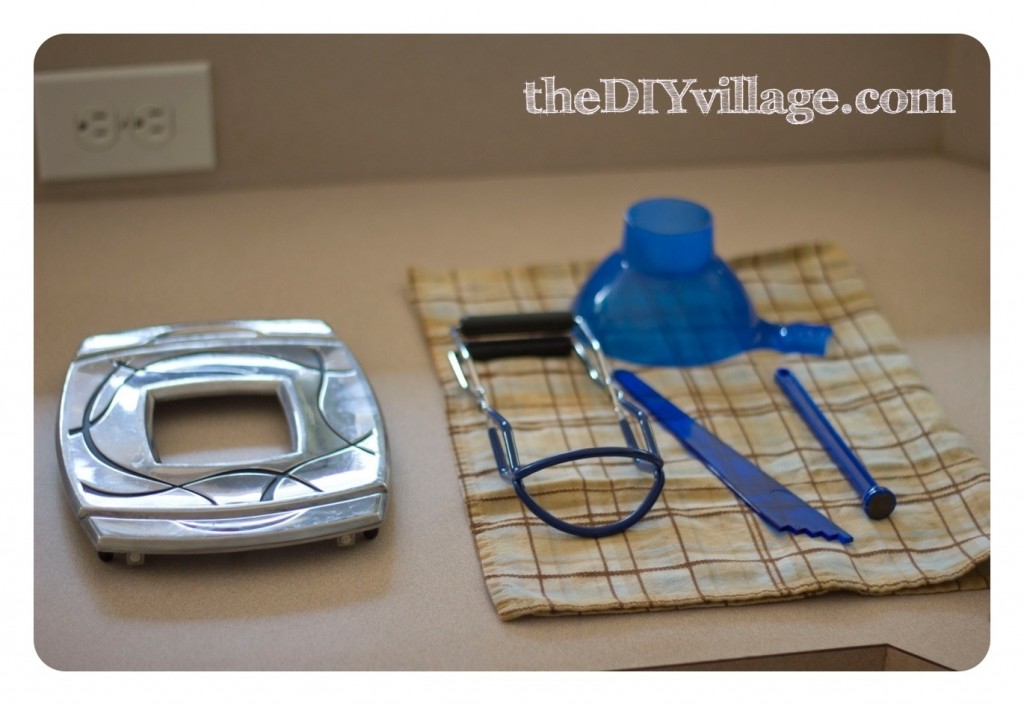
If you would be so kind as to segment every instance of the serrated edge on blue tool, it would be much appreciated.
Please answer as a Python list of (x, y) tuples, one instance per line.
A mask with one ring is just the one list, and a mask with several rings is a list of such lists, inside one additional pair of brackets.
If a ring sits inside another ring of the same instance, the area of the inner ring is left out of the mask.
[[(852, 536), (810, 505), (698, 423), (681, 409), (633, 373), (626, 370), (615, 370), (612, 374), (613, 379), (632, 396), (672, 435), (690, 452), (695, 456), (746, 505), (775, 530), (792, 534), (803, 534), (813, 538), (821, 538), (847, 544), (854, 540)], [(795, 503), (794, 511), (798, 510), (808, 514), (811, 526), (797, 528), (788, 522), (784, 524), (771, 519), (762, 508), (751, 504), (741, 491), (733, 487), (734, 479), (723, 477), (723, 470), (709, 463), (704, 453), (697, 452), (672, 426), (672, 422), (661, 417), (647, 400), (641, 398), (637, 391), (649, 396), (664, 405), (668, 412), (698, 428), (725, 451), (763, 476), (765, 482), (773, 483)]]
[(789, 525), (780, 528), (776, 527), (777, 530), (787, 532), (793, 534), (803, 534), (813, 538), (822, 538), (833, 541), (837, 541), (845, 545), (854, 541), (852, 536), (838, 527), (836, 532), (829, 532), (822, 530), (812, 531), (806, 528), (797, 529)]

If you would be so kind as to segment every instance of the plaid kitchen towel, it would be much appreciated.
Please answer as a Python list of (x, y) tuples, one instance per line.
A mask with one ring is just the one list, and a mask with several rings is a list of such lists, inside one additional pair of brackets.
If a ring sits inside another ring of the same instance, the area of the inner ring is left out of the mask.
[[(555, 530), (531, 514), (497, 472), (482, 412), (457, 384), (446, 359), (451, 327), (464, 315), (567, 310), (595, 263), (462, 271), (410, 271), (411, 293), (446, 397), (447, 413), (462, 490), (486, 585), (502, 620), (529, 615), (647, 610), (788, 599), (842, 589), (864, 594), (971, 589), (988, 587), (989, 527), (989, 474), (943, 414), (843, 252), (832, 245), (810, 245), (730, 261), (761, 317), (774, 322), (826, 321), (835, 331), (824, 358), (755, 350), (708, 366), (688, 368), (646, 367), (610, 361), (635, 372), (731, 446), (856, 538), (848, 545), (772, 530), (658, 424), (652, 421), (667, 477), (661, 496), (644, 519), (624, 533), (600, 539), (579, 538)], [(571, 448), (624, 444), (606, 394), (586, 377), (578, 358), (511, 358), (476, 365), (494, 407), (510, 418), (523, 463)], [(888, 519), (873, 522), (864, 515), (858, 497), (772, 380), (781, 365), (791, 368), (880, 484), (894, 491), (900, 504)], [(613, 518), (627, 514), (638, 502), (637, 490), (600, 468), (578, 471), (587, 488), (582, 499), (561, 487), (541, 488), (538, 493), (584, 503), (576, 512)]]

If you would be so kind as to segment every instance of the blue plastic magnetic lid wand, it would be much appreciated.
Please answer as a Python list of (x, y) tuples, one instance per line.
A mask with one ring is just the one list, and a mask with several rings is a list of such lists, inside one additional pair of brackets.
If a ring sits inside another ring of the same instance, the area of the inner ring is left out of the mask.
[(584, 319), (609, 356), (645, 365), (690, 366), (709, 364), (753, 348), (769, 348), (784, 352), (823, 355), (832, 329), (826, 325), (768, 323), (759, 318), (737, 276), (714, 252), (712, 215), (705, 207), (689, 201), (672, 198), (660, 198), (635, 202), (626, 212), (622, 249), (606, 258), (580, 290), (573, 311)]
[(775, 372), (775, 380), (790, 400), (802, 418), (850, 483), (862, 498), (862, 506), (868, 517), (877, 520), (884, 519), (891, 514), (897, 503), (895, 495), (888, 489), (877, 484), (863, 464), (837, 432), (811, 398), (796, 376), (789, 369), (781, 368)]
[(777, 530), (834, 540), (844, 544), (852, 542), (853, 537), (701, 426), (684, 412), (632, 373), (617, 369), (612, 375), (614, 380), (688, 449), (693, 453), (742, 500), (765, 521)]

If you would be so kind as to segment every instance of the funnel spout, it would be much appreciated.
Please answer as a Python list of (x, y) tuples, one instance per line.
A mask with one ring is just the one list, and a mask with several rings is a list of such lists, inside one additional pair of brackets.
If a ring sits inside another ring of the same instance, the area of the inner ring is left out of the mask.
[(758, 325), (758, 333), (755, 339), (759, 347), (770, 348), (785, 353), (794, 353), (824, 355), (828, 341), (832, 334), (831, 326), (800, 323), (782, 325), (761, 321)]

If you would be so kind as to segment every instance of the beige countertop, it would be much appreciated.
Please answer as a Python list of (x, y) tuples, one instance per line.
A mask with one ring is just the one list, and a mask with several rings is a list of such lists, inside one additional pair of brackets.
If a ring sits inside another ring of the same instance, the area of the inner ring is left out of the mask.
[[(838, 594), (778, 604), (638, 614), (499, 621), (486, 593), (461, 498), (445, 422), (441, 392), (407, 296), (408, 267), (454, 268), (597, 259), (618, 246), (622, 211), (634, 200), (653, 195), (677, 195), (704, 202), (716, 216), (716, 247), (724, 257), (820, 239), (838, 243), (850, 256), (929, 387), (985, 464), (989, 464), (989, 173), (978, 168), (934, 158), (844, 163), (714, 168), (508, 179), (400, 182), (114, 200), (42, 202), (35, 208), (35, 646), (44, 663), (61, 670), (296, 669), (560, 669), (637, 668), (881, 644), (894, 646), (951, 668), (966, 669), (982, 661), (989, 645), (989, 591), (877, 598)], [(99, 562), (61, 495), (53, 438), (62, 379), (79, 341), (90, 334), (163, 323), (236, 318), (320, 318), (329, 323), (359, 358), (380, 400), (392, 445), (392, 502), (379, 538), (343, 550), (328, 542), (260, 552), (195, 556), (153, 556), (142, 569)]]

